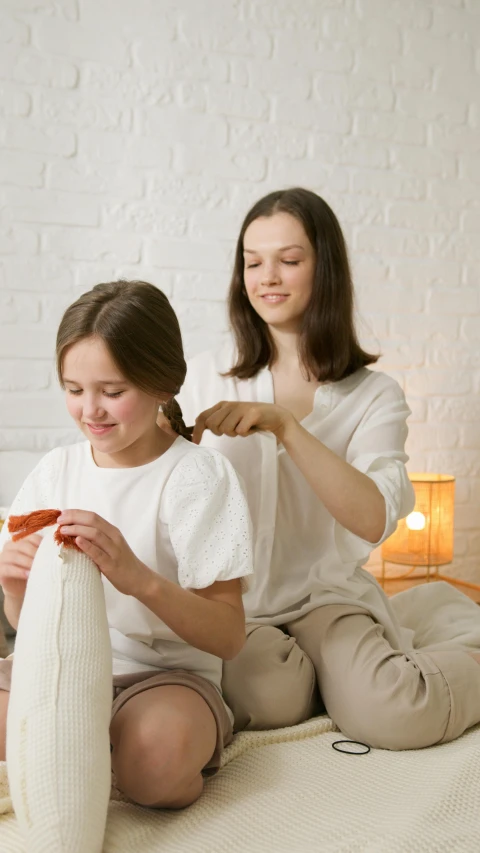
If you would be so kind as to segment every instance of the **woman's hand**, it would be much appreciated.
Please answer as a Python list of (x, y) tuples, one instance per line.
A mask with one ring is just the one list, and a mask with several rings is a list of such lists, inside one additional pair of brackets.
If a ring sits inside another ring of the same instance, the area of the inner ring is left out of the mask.
[(275, 404), (226, 401), (223, 401), (204, 411), (197, 417), (193, 433), (193, 442), (199, 444), (206, 428), (218, 436), (225, 435), (232, 437), (249, 435), (256, 431), (268, 431), (274, 433), (279, 443), (283, 441), (285, 431), (290, 424), (295, 421), (294, 416), (286, 409)]
[(43, 538), (37, 534), (32, 534), (16, 542), (7, 539), (0, 555), (0, 583), (6, 597), (23, 600), (27, 582), (35, 555)]
[(144, 586), (153, 574), (151, 570), (137, 558), (119, 530), (104, 519), (94, 513), (81, 510), (65, 510), (61, 514), (57, 522), (61, 525), (60, 532), (70, 536), (74, 536), (77, 545), (97, 566), (102, 573), (119, 592), (138, 598)]

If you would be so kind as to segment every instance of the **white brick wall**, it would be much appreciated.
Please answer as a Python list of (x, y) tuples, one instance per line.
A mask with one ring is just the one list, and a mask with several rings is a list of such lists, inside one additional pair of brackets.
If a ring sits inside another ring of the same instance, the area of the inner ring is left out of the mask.
[(364, 344), (385, 352), (381, 365), (403, 384), (413, 410), (409, 443), (412, 470), (439, 470), (457, 475), (457, 559), (451, 571), (480, 582), (480, 286), (478, 270), (480, 257), (480, 0), (0, 0), (0, 504), (8, 504), (25, 474), (45, 450), (74, 436), (53, 377), (53, 348), (56, 325), (65, 306), (93, 283), (122, 275), (149, 278), (165, 290), (179, 312), (188, 354), (218, 343), (226, 332), (224, 309), (234, 238), (247, 207), (269, 189), (300, 183), (320, 192), (338, 213), (351, 247)]

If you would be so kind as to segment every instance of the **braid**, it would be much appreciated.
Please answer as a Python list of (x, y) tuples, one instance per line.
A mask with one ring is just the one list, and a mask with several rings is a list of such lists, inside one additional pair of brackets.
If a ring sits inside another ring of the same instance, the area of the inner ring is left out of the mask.
[(184, 422), (181, 408), (176, 399), (173, 397), (166, 403), (162, 404), (161, 408), (165, 416), (168, 420), (173, 430), (187, 440), (191, 441), (192, 439), (193, 427), (187, 427)]

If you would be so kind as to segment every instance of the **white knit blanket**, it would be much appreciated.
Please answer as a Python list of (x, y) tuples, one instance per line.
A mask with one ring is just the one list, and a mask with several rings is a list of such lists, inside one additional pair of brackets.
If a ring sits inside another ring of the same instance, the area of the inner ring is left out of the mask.
[[(416, 751), (398, 753), (376, 750), (365, 756), (342, 755), (332, 749), (331, 743), (340, 737), (327, 717), (320, 717), (296, 727), (275, 731), (239, 734), (225, 753), (221, 772), (207, 783), (202, 799), (185, 811), (164, 813), (145, 809), (117, 800), (111, 801), (103, 853), (278, 853), (417, 853), (478, 853), (480, 846), (480, 725), (452, 743)], [(0, 767), (0, 853), (25, 853), (11, 810), (4, 764)]]

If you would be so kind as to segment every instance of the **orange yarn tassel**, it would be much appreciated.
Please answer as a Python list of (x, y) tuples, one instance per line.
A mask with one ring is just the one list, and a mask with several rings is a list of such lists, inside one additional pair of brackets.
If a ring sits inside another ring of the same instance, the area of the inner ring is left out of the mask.
[[(11, 516), (8, 521), (8, 529), (12, 534), (12, 540), (17, 541), (48, 526), (53, 526), (62, 512), (59, 510), (38, 510), (25, 515)], [(56, 543), (65, 547), (80, 550), (76, 544), (75, 537), (62, 534), (59, 529), (55, 532), (54, 539)]]
[(62, 511), (59, 510), (40, 510), (28, 514), (16, 516), (10, 516), (8, 523), (8, 530), (13, 533), (12, 540), (17, 541), (48, 526), (54, 525)]

